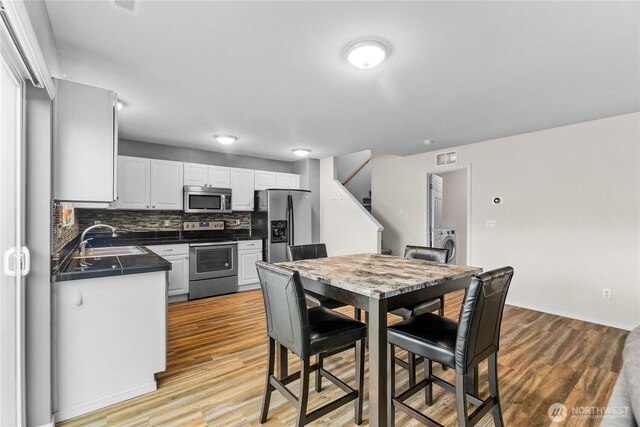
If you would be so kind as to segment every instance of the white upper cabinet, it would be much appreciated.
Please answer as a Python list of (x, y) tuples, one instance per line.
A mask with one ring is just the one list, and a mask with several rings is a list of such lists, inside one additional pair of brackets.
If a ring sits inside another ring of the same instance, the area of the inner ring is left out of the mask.
[(150, 203), (152, 209), (171, 210), (183, 210), (183, 163), (163, 160), (151, 160), (150, 189)]
[(146, 209), (150, 207), (150, 170), (151, 160), (142, 158), (122, 156), (118, 156), (118, 200), (111, 206), (118, 209)]
[(199, 186), (204, 186), (208, 184), (208, 167), (207, 165), (188, 163), (184, 163), (184, 185)]
[(112, 207), (118, 209), (145, 209), (168, 210), (183, 210), (183, 163), (163, 160), (148, 159), (124, 156), (118, 156), (118, 175), (119, 197)]
[(208, 166), (208, 183), (210, 187), (231, 188), (231, 170), (229, 167), (213, 166)]
[(276, 187), (284, 189), (299, 189), (299, 175), (295, 174), (283, 173), (276, 173)]
[(255, 170), (255, 190), (263, 190), (271, 188), (276, 188), (276, 173), (267, 171), (261, 171)]
[(228, 167), (206, 165), (202, 164), (184, 163), (184, 185), (205, 186), (215, 187), (230, 188), (230, 168)]
[(232, 211), (252, 211), (254, 204), (254, 190), (255, 186), (254, 177), (254, 170), (231, 168), (231, 178), (230, 187), (232, 190)]
[(56, 80), (57, 94), (54, 102), (55, 128), (53, 173), (54, 177), (53, 199), (66, 201), (110, 203), (117, 198), (116, 170), (117, 162), (117, 111), (116, 107), (117, 95), (112, 91), (64, 80)]

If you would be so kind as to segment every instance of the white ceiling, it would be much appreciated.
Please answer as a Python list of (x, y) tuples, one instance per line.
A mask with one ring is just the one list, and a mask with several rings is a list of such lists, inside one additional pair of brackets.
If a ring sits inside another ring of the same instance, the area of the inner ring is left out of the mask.
[[(46, 1), (59, 49), (62, 70), (69, 79), (117, 91), (127, 105), (120, 113), (120, 135), (124, 138), (171, 145), (293, 161), (292, 148), (309, 147), (316, 158), (368, 149), (402, 155), (428, 151), (422, 142), (426, 137), (436, 142), (427, 149), (432, 150), (631, 112), (640, 110), (640, 2), (278, 2), (142, 1), (138, 16), (116, 8), (107, 1)], [(346, 62), (344, 52), (352, 42), (371, 36), (388, 42), (392, 53), (379, 67), (369, 70), (356, 69)], [(232, 146), (222, 146), (211, 139), (214, 133), (232, 133), (241, 139)]]

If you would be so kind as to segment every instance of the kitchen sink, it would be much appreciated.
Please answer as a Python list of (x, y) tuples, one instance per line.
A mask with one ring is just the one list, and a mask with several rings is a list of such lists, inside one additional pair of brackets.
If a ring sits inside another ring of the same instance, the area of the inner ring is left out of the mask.
[(89, 258), (103, 257), (116, 256), (124, 256), (145, 254), (146, 252), (140, 248), (135, 246), (125, 246), (123, 247), (107, 247), (91, 248), (87, 248), (84, 255), (79, 252), (75, 254), (72, 258), (76, 259)]

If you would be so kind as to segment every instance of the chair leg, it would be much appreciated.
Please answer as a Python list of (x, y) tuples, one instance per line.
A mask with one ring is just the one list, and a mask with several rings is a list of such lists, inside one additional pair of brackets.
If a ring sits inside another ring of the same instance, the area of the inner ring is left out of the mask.
[(355, 409), (354, 422), (359, 426), (362, 422), (364, 390), (364, 362), (365, 352), (363, 339), (356, 342), (356, 371), (355, 376), (356, 388), (358, 392), (358, 397), (355, 402)]
[(458, 427), (469, 427), (468, 417), (467, 406), (467, 401), (466, 397), (467, 393), (467, 380), (466, 375), (456, 373), (455, 396), (456, 394), (456, 407), (458, 423)]
[(494, 421), (495, 427), (503, 427), (504, 425), (502, 415), (498, 384), (497, 365), (497, 352), (488, 357), (488, 368), (489, 390), (491, 396), (495, 401), (495, 405), (492, 409), (492, 414)]
[(407, 362), (408, 366), (409, 386), (411, 387), (415, 385), (416, 383), (416, 358), (414, 354), (410, 352), (408, 352), (408, 357)]
[(389, 427), (395, 427), (395, 407), (393, 403), (393, 400), (395, 396), (395, 346), (391, 344), (388, 344), (387, 367), (387, 397), (388, 401), (387, 405), (387, 423)]
[(429, 380), (429, 382), (425, 388), (425, 401), (428, 406), (433, 405), (433, 399), (432, 366), (432, 361), (425, 358), (424, 361), (425, 378)]
[(323, 367), (323, 358), (324, 360), (322, 353), (321, 353), (317, 355), (317, 360), (318, 368), (315, 375), (315, 389), (318, 393), (322, 391), (322, 379), (321, 370)]
[(263, 397), (263, 401), (259, 420), (261, 424), (266, 422), (268, 416), (268, 412), (270, 403), (271, 394), (274, 389), (270, 382), (270, 377), (274, 374), (275, 360), (275, 340), (269, 337), (268, 350), (268, 362), (267, 366), (266, 375), (265, 389)]
[(354, 311), (354, 318), (359, 321), (361, 321), (362, 317), (362, 310), (358, 308), (355, 308)]
[(308, 357), (301, 361), (300, 394), (298, 402), (297, 414), (296, 427), (301, 427), (305, 425), (306, 421), (306, 415), (309, 390), (310, 362)]

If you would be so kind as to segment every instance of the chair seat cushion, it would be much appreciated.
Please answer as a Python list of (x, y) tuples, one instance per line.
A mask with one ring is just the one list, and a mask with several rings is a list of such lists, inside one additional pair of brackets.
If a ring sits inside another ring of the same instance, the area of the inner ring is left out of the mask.
[(394, 345), (433, 361), (450, 367), (454, 367), (455, 359), (455, 351), (458, 323), (448, 318), (429, 313), (409, 318), (401, 322), (388, 326), (388, 342)]
[(312, 355), (346, 346), (366, 337), (366, 325), (351, 318), (321, 306), (308, 308), (309, 325), (310, 329), (310, 349)]
[(427, 313), (430, 313), (439, 310), (441, 307), (441, 298), (436, 298), (425, 301), (412, 305), (400, 308), (392, 311), (392, 313), (402, 317), (405, 319)]
[(328, 308), (333, 309), (345, 306), (346, 304), (340, 302), (324, 296), (310, 291), (305, 290), (305, 294), (307, 305), (311, 307), (320, 306)]

